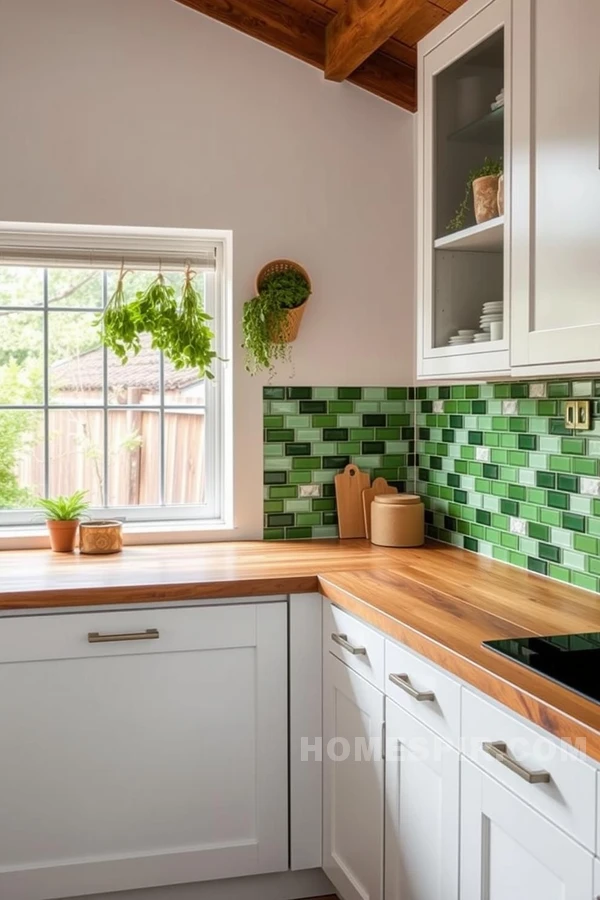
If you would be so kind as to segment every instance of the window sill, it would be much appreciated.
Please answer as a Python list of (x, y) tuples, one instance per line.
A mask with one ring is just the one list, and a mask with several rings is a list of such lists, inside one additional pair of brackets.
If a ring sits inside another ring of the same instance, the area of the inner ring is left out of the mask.
[[(236, 530), (233, 525), (222, 520), (200, 521), (165, 521), (125, 523), (123, 527), (123, 541), (126, 546), (149, 544), (158, 544), (211, 542), (236, 539)], [(10, 527), (0, 530), (0, 550), (39, 549), (49, 549), (48, 534), (45, 525), (30, 526)]]

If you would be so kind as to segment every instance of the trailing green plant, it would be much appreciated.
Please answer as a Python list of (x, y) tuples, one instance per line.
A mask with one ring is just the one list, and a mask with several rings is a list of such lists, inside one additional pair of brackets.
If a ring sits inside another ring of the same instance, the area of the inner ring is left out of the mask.
[(291, 353), (291, 344), (284, 340), (284, 326), (288, 311), (298, 307), (305, 303), (311, 292), (309, 283), (304, 275), (295, 269), (289, 269), (281, 272), (276, 272), (266, 276), (260, 285), (258, 295), (244, 304), (242, 323), (246, 356), (246, 368), (252, 375), (264, 369), (274, 372), (276, 362), (289, 360)]
[(132, 353), (137, 355), (141, 348), (141, 334), (150, 334), (152, 348), (160, 350), (173, 364), (175, 368), (197, 367), (200, 378), (215, 378), (210, 368), (217, 355), (213, 348), (214, 334), (207, 323), (213, 319), (205, 310), (202, 297), (192, 283), (196, 273), (187, 266), (181, 298), (177, 299), (175, 288), (167, 284), (161, 272), (144, 290), (136, 292), (134, 300), (127, 302), (123, 283), (128, 271), (121, 271), (115, 292), (109, 301), (100, 321), (102, 342), (125, 364)]
[(473, 196), (472, 190), (474, 181), (480, 177), (491, 176), (500, 176), (503, 172), (503, 163), (502, 158), (495, 160), (485, 156), (484, 162), (481, 167), (473, 170), (469, 173), (466, 184), (464, 197), (459, 206), (454, 216), (447, 226), (447, 230), (453, 232), (461, 230), (465, 227)]
[(90, 505), (85, 499), (87, 492), (82, 490), (76, 492), (69, 496), (64, 496), (60, 495), (55, 498), (38, 498), (36, 501), (36, 506), (40, 507), (43, 511), (47, 520), (72, 521), (80, 518), (86, 512)]

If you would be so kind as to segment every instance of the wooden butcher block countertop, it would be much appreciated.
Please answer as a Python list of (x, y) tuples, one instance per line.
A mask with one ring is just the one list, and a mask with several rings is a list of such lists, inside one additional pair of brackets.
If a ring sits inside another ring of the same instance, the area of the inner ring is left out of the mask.
[(328, 598), (567, 742), (586, 740), (586, 753), (600, 762), (600, 706), (481, 646), (485, 639), (600, 631), (600, 596), (448, 546), (432, 543), (419, 549), (387, 550), (374, 547), (364, 540), (271, 543), (247, 542), (126, 547), (123, 554), (102, 558), (53, 554), (45, 550), (0, 552), (0, 608), (2, 612), (92, 605), (229, 598), (320, 591)]

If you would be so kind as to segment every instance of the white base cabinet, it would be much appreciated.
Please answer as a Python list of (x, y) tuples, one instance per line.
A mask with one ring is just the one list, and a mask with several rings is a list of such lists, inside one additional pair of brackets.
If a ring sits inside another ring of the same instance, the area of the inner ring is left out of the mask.
[(0, 897), (4, 900), (37, 900), (278, 871), (288, 869), (287, 746), (287, 603), (277, 602), (178, 609), (151, 609), (3, 619), (0, 634)]
[(381, 744), (384, 716), (384, 695), (326, 650), (324, 661), (324, 717), (323, 740), (324, 790), (324, 870), (344, 900), (383, 900), (384, 766), (381, 751)]
[(393, 702), (386, 699), (386, 752), (385, 885), (385, 900), (458, 900), (459, 844), (459, 755), (457, 751)]
[(461, 900), (573, 900), (588, 900), (593, 894), (593, 857), (564, 833), (525, 804), (511, 792), (462, 757), (461, 765)]

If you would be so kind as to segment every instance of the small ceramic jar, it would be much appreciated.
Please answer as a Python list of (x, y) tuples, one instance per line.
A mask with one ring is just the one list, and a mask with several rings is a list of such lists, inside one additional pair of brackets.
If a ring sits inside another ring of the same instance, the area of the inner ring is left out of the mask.
[(80, 553), (85, 554), (111, 554), (121, 552), (123, 547), (122, 530), (122, 523), (116, 520), (101, 520), (97, 521), (81, 522), (79, 531)]
[(422, 545), (424, 541), (424, 506), (421, 500), (417, 495), (407, 494), (389, 494), (374, 496), (371, 513), (371, 540), (373, 544), (390, 547), (413, 547)]

